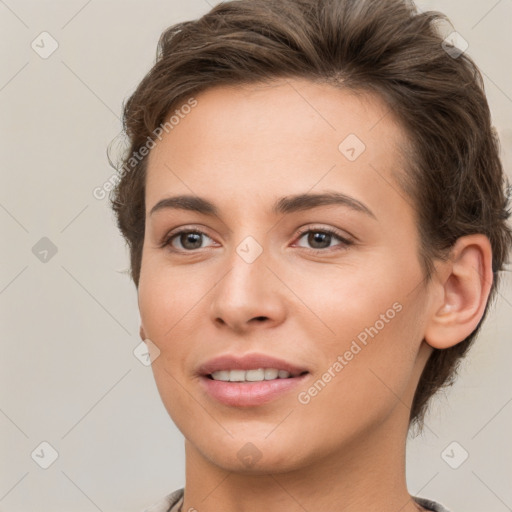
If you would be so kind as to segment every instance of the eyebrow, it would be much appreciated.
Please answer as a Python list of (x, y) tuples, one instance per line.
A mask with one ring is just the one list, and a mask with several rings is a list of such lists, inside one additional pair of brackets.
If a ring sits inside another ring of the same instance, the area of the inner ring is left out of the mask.
[[(364, 204), (358, 200), (345, 194), (338, 192), (327, 192), (325, 193), (306, 193), (282, 197), (275, 202), (272, 208), (272, 213), (276, 214), (287, 214), (311, 209), (322, 206), (341, 205), (376, 219), (374, 213)], [(211, 202), (201, 197), (190, 195), (179, 195), (165, 198), (157, 202), (152, 208), (149, 214), (151, 216), (156, 212), (165, 209), (178, 209), (191, 211), (210, 216), (219, 216), (219, 209)]]

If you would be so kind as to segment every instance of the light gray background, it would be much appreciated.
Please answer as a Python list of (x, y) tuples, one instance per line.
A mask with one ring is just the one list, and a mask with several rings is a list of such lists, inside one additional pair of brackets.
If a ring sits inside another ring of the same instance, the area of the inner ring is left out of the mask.
[[(120, 131), (121, 106), (154, 61), (157, 39), (166, 26), (202, 15), (211, 7), (205, 0), (130, 1), (84, 0), (62, 1), (0, 0), (1, 66), (0, 71), (1, 161), (0, 221), (2, 229), (0, 292), (2, 335), (0, 382), (0, 511), (139, 511), (185, 483), (183, 439), (163, 408), (149, 367), (144, 366), (132, 353), (139, 343), (139, 320), (135, 289), (127, 275), (128, 255), (105, 200), (95, 200), (91, 191), (105, 182), (113, 172), (106, 159), (106, 147)], [(442, 396), (428, 418), (426, 433), (409, 442), (408, 479), (410, 492), (435, 499), (458, 512), (504, 512), (512, 509), (511, 377), (512, 280), (507, 272), (497, 303), (446, 401)], [(482, 68), (495, 123), (502, 138), (503, 155), (509, 174), (512, 167), (512, 84), (511, 55), (512, 0), (453, 0), (420, 2), (421, 7), (443, 10), (470, 45), (468, 51)], [(42, 31), (48, 31), (60, 46), (48, 59), (42, 59), (30, 46)], [(42, 263), (31, 250), (42, 237), (48, 237), (57, 248), (57, 254)], [(42, 469), (33, 459), (41, 461), (50, 454), (43, 441), (52, 444), (59, 456), (48, 469)], [(461, 460), (465, 449), (470, 457), (456, 470), (447, 465)]]

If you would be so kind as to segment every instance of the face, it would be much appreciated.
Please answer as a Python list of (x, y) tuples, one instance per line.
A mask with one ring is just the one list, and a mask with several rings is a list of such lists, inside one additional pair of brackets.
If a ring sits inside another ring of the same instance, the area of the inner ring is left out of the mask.
[[(410, 402), (427, 355), (423, 337), (428, 294), (418, 254), (419, 240), (413, 208), (394, 177), (403, 167), (398, 147), (406, 143), (405, 135), (384, 104), (377, 98), (300, 80), (239, 87), (217, 87), (197, 95), (197, 105), (156, 144), (149, 156), (146, 187), (146, 227), (138, 293), (142, 333), (158, 349), (152, 366), (158, 390), (168, 412), (195, 451), (212, 463), (231, 471), (284, 471), (310, 464), (335, 454), (345, 453), (363, 440), (390, 434), (389, 425), (401, 425), (406, 432), (409, 410), (402, 404)], [(197, 200), (168, 200), (185, 194)]]

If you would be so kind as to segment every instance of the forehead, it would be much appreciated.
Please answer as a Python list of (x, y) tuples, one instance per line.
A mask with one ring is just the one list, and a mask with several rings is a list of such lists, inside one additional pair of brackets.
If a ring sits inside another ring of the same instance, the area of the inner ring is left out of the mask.
[(283, 80), (272, 83), (215, 87), (198, 94), (195, 98), (197, 105), (191, 109), (184, 109), (178, 120), (150, 152), (146, 188), (148, 208), (157, 201), (164, 190), (180, 193), (243, 195), (275, 195), (304, 192), (308, 189), (343, 184), (348, 189), (373, 184), (381, 188), (386, 181), (393, 180), (393, 173), (402, 167), (400, 148), (407, 143), (406, 136), (389, 108), (378, 96), (346, 90), (303, 80)]

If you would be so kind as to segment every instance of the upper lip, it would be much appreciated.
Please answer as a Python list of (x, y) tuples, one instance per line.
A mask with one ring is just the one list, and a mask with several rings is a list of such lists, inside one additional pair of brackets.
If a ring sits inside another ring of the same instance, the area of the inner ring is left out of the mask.
[(288, 371), (291, 375), (295, 376), (308, 371), (307, 368), (298, 366), (284, 360), (263, 354), (254, 353), (241, 356), (236, 356), (232, 354), (228, 354), (219, 356), (207, 361), (198, 368), (198, 373), (202, 375), (209, 375), (214, 372), (220, 370), (242, 369), (247, 370), (263, 368), (271, 368)]

